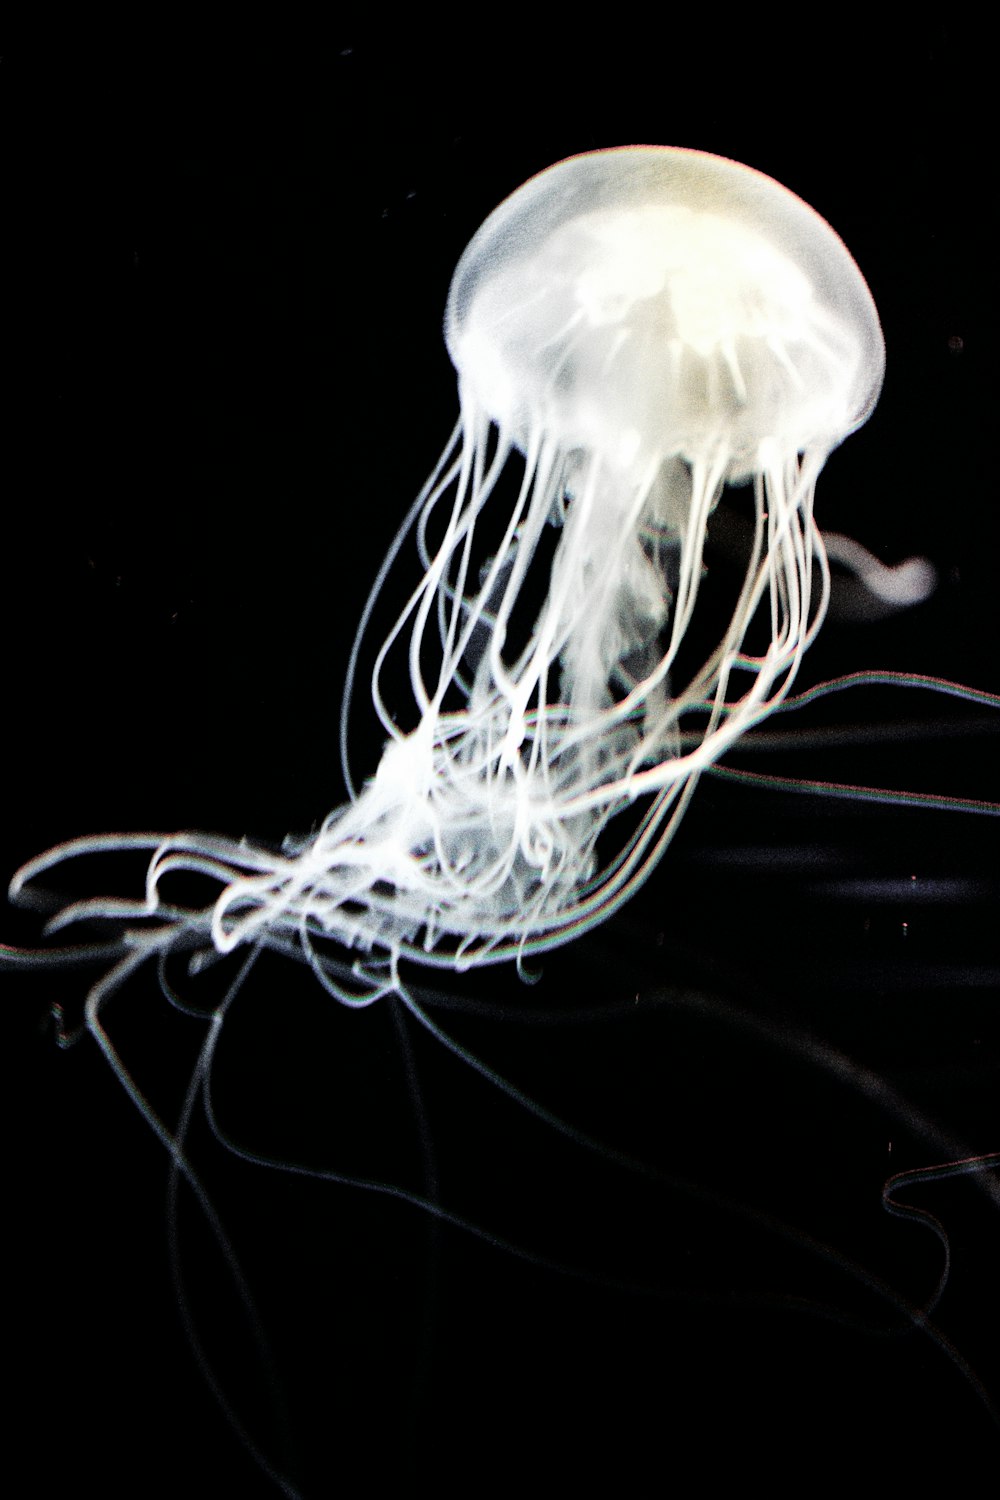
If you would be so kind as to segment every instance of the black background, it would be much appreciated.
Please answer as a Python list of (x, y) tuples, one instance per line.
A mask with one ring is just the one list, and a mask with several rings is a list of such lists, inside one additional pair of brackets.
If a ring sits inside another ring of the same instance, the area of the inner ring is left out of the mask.
[[(806, 663), (805, 682), (869, 667), (932, 673), (997, 691), (993, 249), (988, 82), (976, 39), (943, 26), (877, 43), (859, 27), (818, 42), (767, 28), (662, 21), (644, 35), (566, 39), (335, 35), (284, 43), (132, 45), (0, 62), (8, 188), (5, 197), (5, 870), (54, 842), (89, 831), (199, 827), (271, 840), (310, 826), (341, 798), (336, 715), (353, 624), (387, 543), (455, 421), (454, 380), (439, 330), (451, 269), (485, 214), (532, 173), (573, 152), (632, 142), (682, 144), (741, 159), (785, 182), (828, 218), (851, 248), (880, 306), (888, 352), (887, 384), (873, 420), (831, 459), (817, 496), (820, 525), (852, 534), (889, 562), (920, 552), (939, 568), (939, 590), (922, 608), (879, 622), (832, 618)], [(431, 1483), (445, 1495), (514, 1484), (527, 1494), (603, 1484), (630, 1495), (755, 1476), (797, 1494), (834, 1470), (916, 1476), (937, 1462), (960, 1477), (998, 1445), (975, 1384), (1000, 1394), (996, 1270), (1000, 1224), (983, 1175), (910, 1190), (946, 1226), (954, 1264), (931, 1334), (906, 1329), (942, 1271), (938, 1239), (880, 1208), (886, 1177), (999, 1145), (995, 820), (776, 792), (704, 778), (677, 841), (638, 899), (603, 929), (546, 959), (533, 987), (508, 968), (412, 988), (461, 1044), (577, 1129), (650, 1169), (642, 1174), (555, 1136), (387, 1004), (361, 1016), (342, 1012), (293, 966), (262, 960), (230, 1013), (217, 1049), (214, 1098), (227, 1134), (258, 1157), (425, 1190), (431, 1172), (443, 1207), (526, 1252), (527, 1260), (374, 1194), (238, 1161), (194, 1125), (189, 1151), (244, 1269), (273, 1358), (268, 1379), (206, 1220), (182, 1189), (177, 1235), (198, 1338), (254, 1442), (309, 1497), (377, 1482)], [(108, 1494), (274, 1492), (223, 1420), (191, 1354), (170, 1281), (166, 1157), (90, 1041), (60, 1052), (46, 1018), (54, 1000), (78, 1020), (87, 980), (75, 973), (5, 974), (8, 1366), (17, 1396), (12, 1440), (41, 1492), (90, 1478)], [(773, 773), (989, 799), (999, 795), (990, 713), (919, 694), (867, 688), (771, 723), (782, 739), (731, 763)], [(107, 1028), (150, 1105), (175, 1122), (205, 1026), (166, 1007), (151, 975), (141, 975), (107, 1006)], [(37, 943), (36, 919), (9, 911), (2, 932), (11, 943)], [(210, 1008), (218, 984), (175, 974), (186, 1000)], [(135, 889), (142, 870), (126, 861), (98, 872), (117, 890)], [(379, 742), (361, 731), (356, 763), (372, 770)], [(92, 893), (84, 869), (66, 874), (68, 894)]]

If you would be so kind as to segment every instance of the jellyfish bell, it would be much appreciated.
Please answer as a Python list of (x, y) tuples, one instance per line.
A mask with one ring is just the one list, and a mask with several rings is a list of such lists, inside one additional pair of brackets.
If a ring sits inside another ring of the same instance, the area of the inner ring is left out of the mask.
[(648, 146), (602, 151), (567, 159), (539, 174), (507, 199), (484, 223), (459, 261), (449, 298), (445, 333), (465, 398), (526, 451), (542, 435), (566, 452), (582, 451), (642, 482), (647, 472), (678, 456), (688, 464), (720, 461), (726, 483), (759, 473), (763, 456), (829, 451), (866, 419), (877, 401), (884, 373), (884, 347), (878, 316), (867, 285), (843, 242), (819, 215), (784, 187), (751, 168), (701, 152)]

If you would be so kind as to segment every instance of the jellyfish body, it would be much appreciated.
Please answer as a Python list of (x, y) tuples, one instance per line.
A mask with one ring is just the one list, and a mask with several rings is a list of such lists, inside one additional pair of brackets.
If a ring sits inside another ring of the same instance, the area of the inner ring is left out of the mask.
[[(424, 573), (376, 657), (371, 694), (388, 742), (376, 775), (311, 837), (277, 853), (186, 834), (160, 841), (148, 872), (145, 912), (157, 909), (163, 877), (177, 867), (210, 873), (224, 888), (204, 922), (218, 951), (261, 940), (314, 955), (317, 936), (369, 955), (353, 965), (365, 999), (384, 992), (400, 955), (463, 967), (551, 947), (607, 916), (643, 881), (670, 839), (700, 774), (786, 695), (826, 608), (830, 574), (812, 512), (815, 481), (829, 452), (870, 414), (882, 382), (885, 349), (871, 293), (842, 241), (814, 211), (776, 182), (742, 165), (693, 151), (648, 147), (602, 151), (563, 161), (526, 183), (487, 219), (459, 261), (450, 291), (444, 331), (460, 383), (461, 418), (450, 443), (394, 545), (413, 527)], [(716, 646), (700, 666), (682, 661), (698, 602), (707, 524), (725, 486), (745, 486), (753, 507), (753, 537), (744, 578)], [(383, 689), (388, 662), (405, 659), (413, 699), (408, 716), (389, 710)], [(639, 802), (619, 849), (609, 856), (597, 843), (609, 820)], [(344, 714), (372, 608), (370, 599), (353, 652)], [(758, 617), (767, 641), (752, 649), (747, 636)]]
[[(814, 484), (829, 451), (870, 413), (881, 383), (884, 353), (876, 313), (860, 273), (834, 232), (795, 196), (750, 169), (692, 152), (650, 148), (599, 153), (560, 164), (524, 186), (485, 223), (458, 264), (445, 329), (460, 381), (461, 421), (435, 473), (406, 518), (373, 593), (384, 596), (403, 542), (413, 534), (424, 572), (377, 653), (371, 695), (387, 744), (376, 774), (313, 835), (276, 852), (202, 834), (95, 838), (53, 851), (20, 872), (14, 890), (77, 850), (149, 849), (145, 900), (84, 902), (61, 917), (103, 916), (128, 927), (113, 970), (92, 992), (87, 1022), (117, 1073), (184, 1173), (187, 1103), (176, 1137), (162, 1128), (137, 1091), (101, 1025), (102, 1002), (139, 962), (182, 940), (226, 950), (257, 943), (307, 959), (337, 998), (363, 1004), (399, 987), (396, 959), (463, 967), (551, 947), (610, 914), (646, 876), (668, 843), (702, 772), (789, 694), (805, 648), (823, 619), (828, 579), (825, 550), (812, 516)], [(744, 577), (705, 657), (689, 649), (704, 610), (703, 548), (712, 510), (728, 485), (753, 519)], [(658, 1099), (690, 1090), (691, 1054), (669, 1029), (650, 1047)], [(220, 885), (218, 900), (196, 911), (173, 904), (172, 874), (202, 873)], [(555, 1113), (506, 1088), (505, 1094), (592, 1152), (602, 1130), (560, 1126)], [(208, 1083), (218, 1030), (243, 968), (216, 1013), (192, 1082)], [(376, 610), (369, 601), (350, 662), (353, 681)], [(394, 705), (399, 665), (412, 689), (412, 702)], [(337, 1048), (309, 1029), (308, 1051), (330, 1055)], [(424, 1207), (467, 1228), (438, 1204), (429, 1181)], [(621, 1233), (630, 1264), (643, 1235)], [(338, 966), (322, 939), (356, 957)], [(249, 1069), (253, 1110), (267, 1109)], [(314, 1088), (326, 1108), (331, 1069)], [(409, 1013), (447, 1042), (412, 1002)], [(699, 1051), (714, 1059), (716, 1027)], [(314, 1174), (333, 1182), (353, 1179), (329, 1170)], [(635, 1163), (648, 1147), (636, 1136)]]

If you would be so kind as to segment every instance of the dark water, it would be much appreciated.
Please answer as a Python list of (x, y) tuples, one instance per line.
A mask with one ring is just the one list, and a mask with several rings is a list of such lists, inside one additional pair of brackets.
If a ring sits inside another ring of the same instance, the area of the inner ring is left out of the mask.
[[(636, 900), (604, 928), (546, 959), (529, 987), (508, 967), (469, 977), (409, 974), (414, 999), (462, 1046), (588, 1140), (570, 1140), (494, 1089), (391, 1002), (360, 1015), (341, 1011), (297, 968), (265, 956), (232, 1006), (216, 1052), (213, 1095), (219, 1126), (246, 1154), (316, 1174), (272, 1170), (222, 1150), (197, 1117), (188, 1151), (243, 1269), (260, 1324), (255, 1338), (205, 1217), (182, 1186), (176, 1211), (177, 1255), (197, 1339), (252, 1440), (310, 1496), (382, 1481), (472, 1494), (490, 1486), (653, 1494), (694, 1466), (709, 1481), (764, 1475), (778, 1493), (864, 1466), (905, 1478), (995, 1455), (999, 1435), (984, 1402), (999, 1399), (996, 1171), (898, 1190), (944, 1228), (952, 1271), (929, 1328), (916, 1326), (942, 1275), (943, 1244), (931, 1225), (886, 1214), (882, 1190), (891, 1175), (1000, 1149), (996, 820), (780, 792), (705, 777), (669, 856)], [(930, 555), (942, 582), (920, 610), (875, 623), (832, 619), (807, 661), (806, 682), (870, 667), (935, 674), (997, 691), (985, 231), (974, 197), (981, 170), (974, 63), (945, 31), (880, 64), (900, 101), (830, 139), (843, 59), (832, 55), (799, 128), (745, 76), (739, 47), (716, 91), (636, 89), (612, 96), (580, 85), (605, 60), (582, 48), (571, 68), (530, 77), (536, 109), (487, 117), (477, 88), (455, 83), (445, 54), (357, 46), (301, 71), (262, 55), (237, 78), (221, 58), (171, 79), (137, 57), (133, 79), (28, 78), (8, 98), (25, 229), (5, 546), (10, 800), (5, 821), (6, 869), (55, 841), (99, 829), (203, 827), (269, 839), (312, 825), (340, 795), (336, 710), (353, 620), (395, 525), (451, 429), (455, 396), (438, 326), (452, 264), (483, 215), (531, 172), (572, 151), (638, 139), (686, 143), (742, 158), (784, 180), (831, 218), (869, 279), (886, 328), (888, 383), (873, 421), (832, 459), (819, 491), (819, 523), (856, 536), (887, 560)], [(60, 1052), (45, 1019), (53, 1002), (79, 1018), (84, 975), (6, 975), (9, 1305), (28, 1324), (9, 1354), (21, 1397), (13, 1434), (43, 1489), (90, 1477), (108, 1494), (273, 1491), (230, 1432), (193, 1358), (170, 1272), (167, 1159), (89, 1040)], [(743, 770), (996, 800), (996, 726), (986, 709), (867, 687), (767, 725), (777, 737), (731, 759)], [(106, 1027), (150, 1105), (175, 1122), (206, 1027), (163, 1003), (153, 975), (140, 975), (107, 1006)], [(483, 1230), (479, 1238), (394, 1198), (330, 1179), (387, 1183)], [(170, 973), (186, 1003), (211, 1010), (232, 970), (193, 979)], [(528, 84), (513, 58), (488, 91), (523, 103)], [(38, 924), (11, 912), (4, 938), (34, 943)]]

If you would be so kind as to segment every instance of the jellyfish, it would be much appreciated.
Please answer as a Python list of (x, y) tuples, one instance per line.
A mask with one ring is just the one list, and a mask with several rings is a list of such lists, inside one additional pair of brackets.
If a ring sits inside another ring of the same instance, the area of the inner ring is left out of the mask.
[[(115, 965), (91, 993), (87, 1022), (120, 1079), (190, 1181), (183, 1143), (196, 1083), (208, 1081), (217, 1032), (237, 984), (214, 1012), (179, 1128), (172, 1135), (137, 1090), (102, 1025), (102, 1003), (139, 963), (189, 946), (200, 960), (262, 947), (305, 960), (329, 993), (353, 1008), (396, 994), (420, 1023), (448, 1042), (397, 972), (400, 961), (460, 970), (543, 953), (606, 919), (639, 888), (668, 846), (699, 782), (749, 730), (793, 699), (802, 656), (822, 624), (830, 589), (828, 550), (813, 518), (813, 491), (828, 454), (872, 412), (883, 378), (884, 348), (876, 310), (860, 272), (831, 227), (789, 191), (749, 168), (694, 151), (647, 147), (591, 153), (556, 165), (526, 184), (491, 215), (460, 259), (448, 301), (444, 334), (459, 380), (460, 418), (437, 466), (403, 521), (364, 608), (348, 663), (340, 739), (347, 798), (313, 834), (288, 839), (279, 851), (207, 833), (108, 835), (61, 845), (19, 871), (13, 893), (26, 900), (39, 876), (72, 857), (133, 849), (150, 854), (145, 891), (139, 899), (79, 901), (59, 914), (51, 930), (96, 917), (125, 930), (107, 949)], [(704, 585), (706, 532), (723, 499), (749, 516), (743, 574), (721, 619)], [(386, 747), (372, 779), (356, 786), (348, 744), (363, 659), (374, 650), (371, 701)], [(918, 564), (886, 574), (838, 539), (839, 561), (869, 576), (882, 599), (927, 586)], [(380, 645), (374, 626), (412, 538), (422, 573)], [(466, 1229), (427, 1189), (422, 1207)], [(202, 877), (218, 889), (210, 904), (189, 902)], [(678, 1091), (690, 1066), (678, 1048), (672, 1079)], [(533, 1114), (567, 1134), (553, 1109)], [(586, 1124), (572, 1138), (590, 1149)]]
[[(372, 1000), (394, 985), (399, 958), (462, 969), (547, 950), (610, 916), (649, 874), (671, 839), (701, 774), (787, 696), (827, 608), (831, 576), (812, 501), (826, 456), (872, 412), (883, 380), (884, 346), (874, 301), (851, 255), (825, 220), (787, 189), (753, 169), (690, 149), (643, 147), (596, 151), (561, 162), (528, 181), (490, 215), (460, 258), (448, 297), (444, 336), (458, 376), (460, 419), (432, 476), (405, 518), (363, 614), (350, 659), (341, 730), (348, 797), (313, 834), (273, 852), (234, 841), (184, 834), (155, 839), (140, 914), (173, 911), (160, 895), (165, 876), (194, 870), (220, 882), (212, 908), (175, 918), (208, 934), (218, 953), (262, 942), (304, 955), (341, 999)], [(386, 743), (376, 774), (356, 792), (345, 745), (355, 678), (377, 599), (411, 530), (424, 572), (375, 656), (371, 696)], [(726, 489), (752, 505), (752, 542), (727, 621), (704, 661), (693, 655), (707, 524)], [(317, 953), (317, 941), (354, 953), (349, 991)], [(390, 705), (384, 681), (404, 661), (412, 698), (405, 711)], [(84, 841), (26, 867), (14, 890), (52, 861), (90, 846)], [(609, 853), (605, 830), (618, 817), (625, 831)]]

